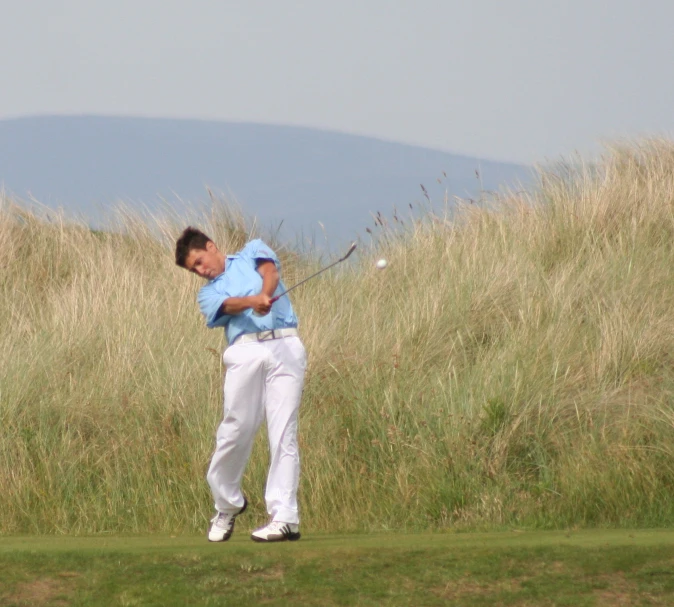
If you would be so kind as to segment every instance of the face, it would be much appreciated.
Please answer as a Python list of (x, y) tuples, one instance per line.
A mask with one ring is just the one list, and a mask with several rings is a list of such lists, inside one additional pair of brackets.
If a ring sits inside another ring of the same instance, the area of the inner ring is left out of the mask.
[(206, 245), (206, 249), (191, 249), (185, 260), (185, 266), (187, 270), (198, 275), (199, 277), (211, 280), (224, 272), (225, 266), (225, 256), (219, 251), (214, 243), (209, 241)]

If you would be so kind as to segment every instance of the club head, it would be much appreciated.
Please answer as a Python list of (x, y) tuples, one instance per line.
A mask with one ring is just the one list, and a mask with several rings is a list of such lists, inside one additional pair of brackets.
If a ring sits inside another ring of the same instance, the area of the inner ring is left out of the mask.
[(349, 249), (345, 255), (339, 260), (342, 261), (343, 261), (347, 259), (353, 252), (357, 247), (357, 245), (354, 241), (354, 243), (352, 243)]

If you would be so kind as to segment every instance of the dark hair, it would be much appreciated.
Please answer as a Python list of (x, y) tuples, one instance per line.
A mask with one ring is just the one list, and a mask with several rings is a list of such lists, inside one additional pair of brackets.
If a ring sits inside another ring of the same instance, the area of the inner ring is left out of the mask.
[(214, 242), (208, 236), (198, 229), (188, 226), (182, 233), (176, 242), (175, 259), (178, 266), (185, 268), (186, 259), (191, 251), (195, 249), (205, 250), (207, 242)]

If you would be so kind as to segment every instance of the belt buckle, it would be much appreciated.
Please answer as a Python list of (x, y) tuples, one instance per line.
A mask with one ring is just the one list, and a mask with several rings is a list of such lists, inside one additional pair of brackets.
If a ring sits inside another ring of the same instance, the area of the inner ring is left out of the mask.
[(276, 339), (276, 337), (274, 333), (274, 330), (266, 330), (268, 331), (263, 331), (258, 333), (258, 341), (266, 341)]

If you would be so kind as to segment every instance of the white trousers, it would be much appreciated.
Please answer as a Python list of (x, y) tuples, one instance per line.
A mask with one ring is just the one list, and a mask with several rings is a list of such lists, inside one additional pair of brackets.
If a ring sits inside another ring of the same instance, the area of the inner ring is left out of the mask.
[(224, 416), (216, 434), (216, 447), (206, 476), (214, 498), (216, 510), (222, 512), (237, 512), (244, 504), (241, 482), (252, 448), (255, 436), (262, 421), (266, 415), (270, 454), (270, 463), (265, 494), (267, 510), (274, 521), (299, 524), (297, 493), (299, 481), (300, 463), (297, 437), (298, 427), (298, 415), (306, 366), (306, 353), (300, 338), (295, 336), (259, 342), (250, 342), (229, 346), (222, 356), (227, 369), (224, 384)]

